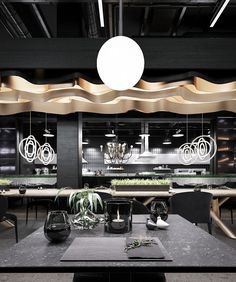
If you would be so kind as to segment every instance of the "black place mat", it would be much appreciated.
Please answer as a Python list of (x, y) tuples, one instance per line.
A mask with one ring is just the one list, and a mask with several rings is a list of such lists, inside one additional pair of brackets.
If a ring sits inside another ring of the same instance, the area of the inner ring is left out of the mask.
[[(128, 254), (124, 250), (126, 246), (126, 237), (77, 237), (73, 241), (60, 260), (61, 261), (130, 261)], [(172, 261), (172, 259), (169, 255), (166, 250), (157, 237), (153, 238), (158, 244), (161, 250), (164, 255), (164, 259), (160, 258), (161, 259), (142, 259), (132, 258), (132, 260), (153, 260), (168, 261)]]

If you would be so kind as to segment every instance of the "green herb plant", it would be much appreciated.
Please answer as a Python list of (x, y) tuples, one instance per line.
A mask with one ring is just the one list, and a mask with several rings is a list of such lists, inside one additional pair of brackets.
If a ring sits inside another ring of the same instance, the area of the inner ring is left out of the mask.
[(112, 187), (113, 186), (124, 185), (170, 185), (170, 180), (168, 179), (113, 179), (111, 182)]
[(127, 245), (125, 249), (126, 252), (132, 249), (138, 248), (142, 246), (149, 247), (153, 244), (157, 244), (155, 240), (151, 239), (137, 239), (133, 240), (133, 242)]
[(11, 184), (11, 181), (7, 179), (0, 179), (0, 186), (7, 186)]

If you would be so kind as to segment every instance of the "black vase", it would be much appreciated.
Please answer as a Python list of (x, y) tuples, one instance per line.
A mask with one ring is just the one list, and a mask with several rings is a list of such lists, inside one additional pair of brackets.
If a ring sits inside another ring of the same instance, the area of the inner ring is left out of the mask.
[(151, 213), (150, 218), (156, 223), (158, 215), (159, 216), (160, 216), (163, 221), (167, 220), (168, 216), (168, 209), (166, 203), (167, 202), (161, 201), (152, 201), (151, 206)]
[(66, 240), (70, 234), (71, 230), (71, 227), (68, 215), (66, 211), (52, 211), (48, 213), (47, 218), (45, 222), (44, 229), (44, 234), (47, 239), (52, 242), (61, 242)]

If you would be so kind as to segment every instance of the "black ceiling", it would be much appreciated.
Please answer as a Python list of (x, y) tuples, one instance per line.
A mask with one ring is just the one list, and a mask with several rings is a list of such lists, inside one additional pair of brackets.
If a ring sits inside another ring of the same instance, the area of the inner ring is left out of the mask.
[[(0, 39), (9, 38), (25, 38), (46, 37), (50, 38), (67, 37), (75, 38), (80, 37), (99, 38), (104, 37), (108, 38), (113, 36), (118, 35), (118, 0), (103, 0), (105, 27), (101, 29), (100, 25), (97, 1), (85, 0), (52, 0), (48, 1), (44, 0), (9, 0), (0, 2)], [(124, 0), (124, 35), (132, 37), (210, 37), (235, 37), (236, 33), (236, 0), (231, 0), (216, 24), (213, 28), (210, 28), (210, 22), (218, 5), (223, 1), (211, 0)]]

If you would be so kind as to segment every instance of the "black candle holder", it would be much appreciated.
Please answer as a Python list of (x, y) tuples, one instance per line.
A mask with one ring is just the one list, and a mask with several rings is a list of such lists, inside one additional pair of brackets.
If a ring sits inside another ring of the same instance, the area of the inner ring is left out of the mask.
[(119, 234), (130, 232), (132, 228), (132, 202), (126, 199), (109, 199), (105, 201), (104, 211), (105, 219), (105, 230), (106, 232)]

